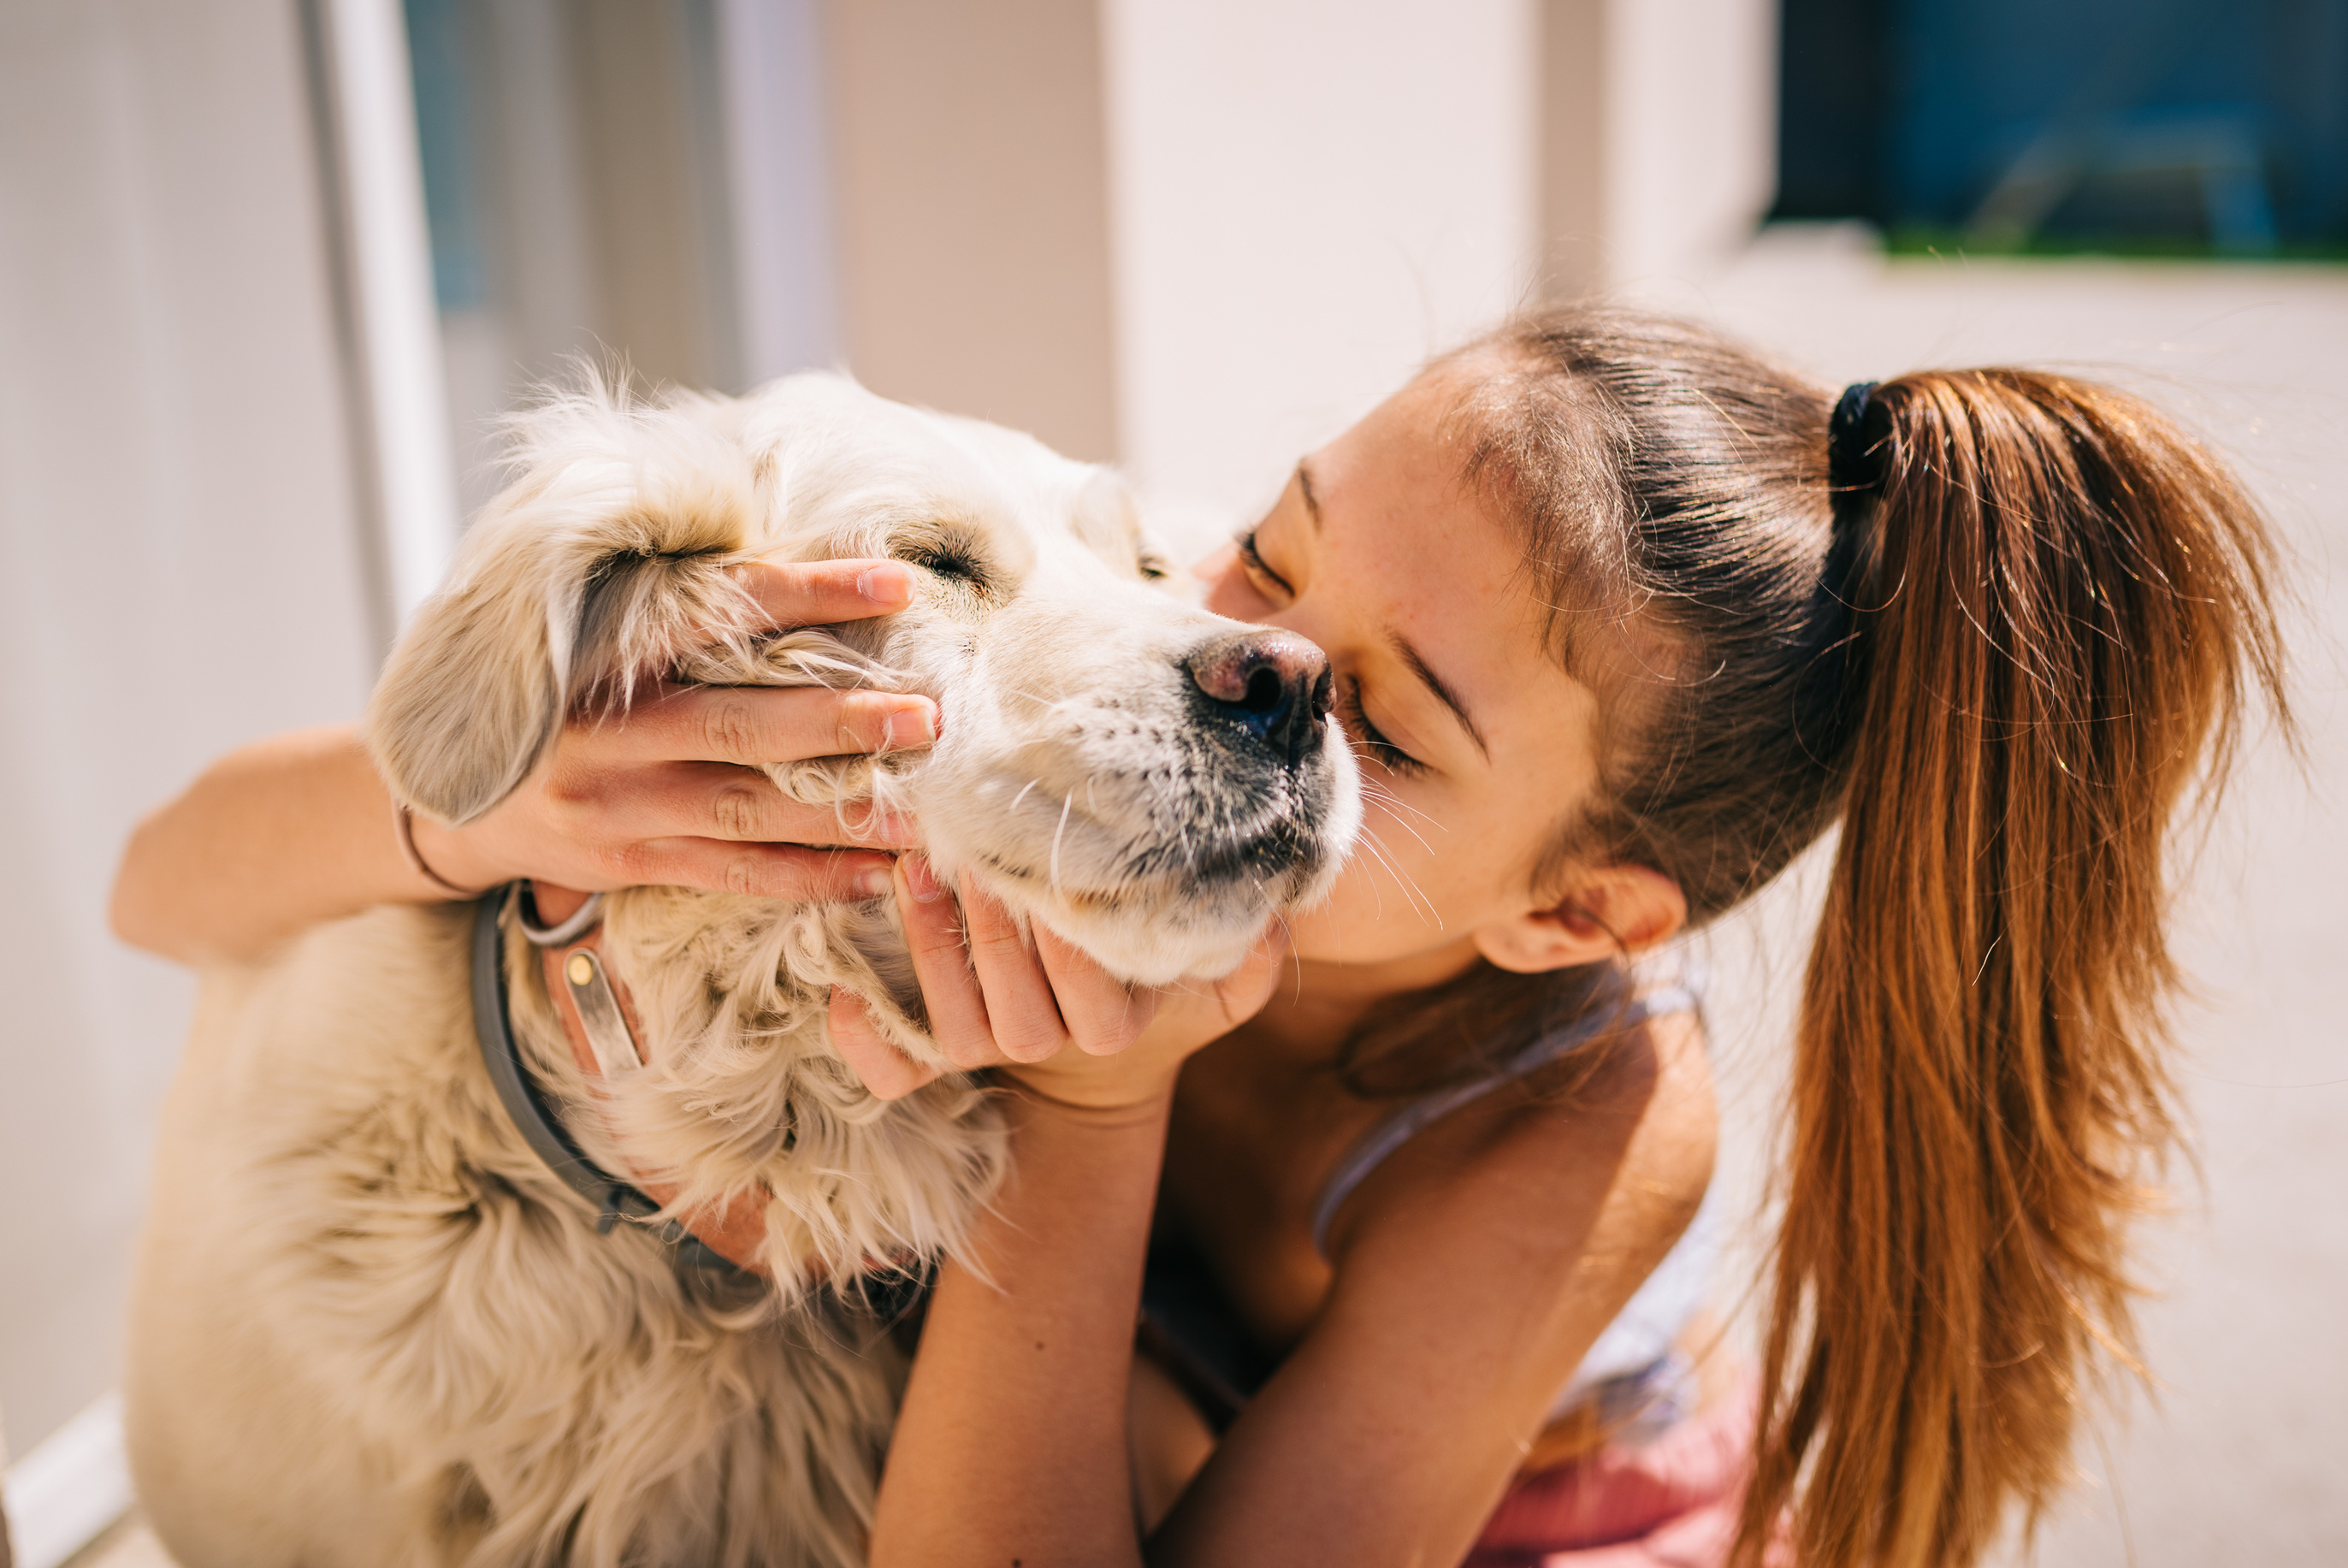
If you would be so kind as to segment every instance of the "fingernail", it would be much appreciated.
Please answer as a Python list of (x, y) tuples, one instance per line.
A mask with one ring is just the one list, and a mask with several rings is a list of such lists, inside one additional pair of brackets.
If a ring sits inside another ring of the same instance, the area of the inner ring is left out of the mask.
[(918, 902), (925, 903), (934, 902), (945, 892), (944, 887), (934, 876), (926, 857), (920, 855), (906, 855), (901, 860), (909, 889)]
[(900, 563), (884, 562), (866, 569), (855, 580), (858, 592), (875, 603), (890, 608), (900, 608), (909, 603), (911, 596), (911, 583), (909, 570)]
[(885, 896), (891, 892), (892, 886), (892, 871), (886, 866), (870, 868), (858, 874), (854, 884), (859, 897), (867, 899)]
[(941, 728), (939, 712), (933, 704), (922, 699), (891, 712), (884, 722), (884, 748), (927, 746), (934, 742)]

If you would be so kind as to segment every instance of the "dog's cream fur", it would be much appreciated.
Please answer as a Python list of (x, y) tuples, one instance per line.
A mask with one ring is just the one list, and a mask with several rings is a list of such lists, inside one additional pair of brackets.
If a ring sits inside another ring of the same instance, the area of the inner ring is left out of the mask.
[[(903, 1358), (859, 1292), (878, 1261), (951, 1252), (1003, 1171), (1004, 1140), (990, 1095), (957, 1074), (894, 1104), (870, 1098), (829, 1049), (824, 1010), (836, 984), (863, 995), (883, 1032), (915, 1057), (936, 1063), (891, 903), (817, 906), (647, 887), (609, 900), (605, 959), (633, 994), (652, 1065), (597, 1089), (580, 1079), (527, 946), (507, 934), (514, 1025), (525, 1058), (588, 1153), (608, 1169), (679, 1184), (679, 1206), (766, 1186), (767, 1287), (692, 1273), (644, 1230), (597, 1235), (586, 1206), (539, 1163), (507, 1121), (480, 1065), (468, 999), (468, 908), (383, 909), (312, 932), (268, 965), (207, 976), (191, 1048), (167, 1111), (134, 1307), (130, 1435), (143, 1502), (185, 1565), (857, 1563)], [(1285, 758), (1203, 710), (1183, 659), (1237, 628), (1167, 592), (1122, 484), (1004, 430), (884, 403), (837, 377), (803, 376), (742, 400), (682, 396), (634, 406), (599, 387), (550, 402), (519, 427), (516, 481), (472, 529), (454, 574), (396, 650), (370, 710), (369, 739), (395, 792), (447, 820), (468, 821), (502, 800), (548, 752), (568, 714), (614, 711), (647, 679), (676, 676), (717, 685), (860, 684), (937, 696), (947, 719), (933, 750), (774, 769), (785, 791), (852, 818), (877, 801), (914, 810), (942, 874), (963, 872), (1134, 982), (1163, 983), (1233, 967), (1266, 916), (1324, 891), (1358, 823), (1357, 779), (1334, 726)], [(894, 554), (923, 568), (914, 606), (888, 619), (775, 636), (751, 634), (728, 562)]]

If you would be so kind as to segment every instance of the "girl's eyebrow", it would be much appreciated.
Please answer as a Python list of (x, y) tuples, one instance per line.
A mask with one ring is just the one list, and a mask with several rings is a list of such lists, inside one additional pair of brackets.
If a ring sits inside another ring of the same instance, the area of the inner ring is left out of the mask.
[(1464, 703), (1428, 666), (1415, 647), (1397, 632), (1389, 632), (1387, 643), (1392, 653), (1455, 717), (1463, 730), (1488, 764), (1490, 760), (1488, 747)]
[[(1491, 758), (1487, 742), (1462, 699), (1428, 666), (1421, 655), (1399, 632), (1388, 632), (1388, 647), (1398, 660), (1452, 716), (1488, 765)], [(1307, 459), (1297, 461), (1293, 475), (1315, 533), (1322, 529), (1322, 513)]]
[(1317, 534), (1322, 529), (1322, 515), (1320, 506), (1306, 459), (1299, 459), (1294, 470), (1294, 476), (1310, 519)]

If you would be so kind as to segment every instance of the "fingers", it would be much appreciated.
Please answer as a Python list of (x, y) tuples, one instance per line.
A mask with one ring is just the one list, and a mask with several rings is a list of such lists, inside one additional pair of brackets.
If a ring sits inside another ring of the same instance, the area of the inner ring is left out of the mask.
[(1212, 991), (1228, 1027), (1235, 1027), (1259, 1012), (1269, 1001), (1288, 972), (1292, 934), (1284, 921), (1275, 918), (1271, 920), (1240, 967), (1216, 983)]
[(574, 746), (611, 763), (680, 760), (718, 762), (754, 767), (817, 758), (927, 747), (939, 734), (939, 709), (931, 698), (915, 695), (819, 688), (666, 686), (655, 699), (574, 731)]
[(631, 840), (684, 837), (808, 845), (861, 844), (911, 847), (920, 841), (911, 820), (865, 802), (817, 806), (791, 800), (762, 771), (720, 764), (681, 763), (637, 771), (602, 792), (562, 797), (573, 810), (598, 813), (602, 831)]
[(896, 894), (909, 949), (929, 1016), (932, 1035), (942, 1054), (959, 1068), (974, 1070), (1000, 1061), (991, 1029), (988, 1008), (964, 944), (961, 913), (949, 892), (932, 876), (925, 858), (908, 854), (896, 863)]
[(1153, 989), (1131, 990), (1107, 974), (1097, 963), (1039, 923), (1032, 927), (1036, 950), (1068, 1034), (1081, 1049), (1091, 1055), (1114, 1055), (1131, 1046), (1157, 1012), (1159, 994)]
[(961, 891), (963, 933), (971, 965), (980, 983), (995, 1047), (1014, 1063), (1041, 1061), (1065, 1048), (1071, 1041), (1050, 982), (1009, 910), (964, 878)]
[(829, 1008), (831, 1037), (835, 1048), (870, 1093), (885, 1101), (901, 1099), (940, 1077), (942, 1069), (913, 1062), (880, 1036), (871, 1023), (866, 1003), (850, 992), (834, 987)]
[[(678, 885), (782, 899), (812, 901), (880, 896), (891, 886), (891, 861), (883, 854), (818, 847), (844, 844), (905, 847), (919, 841), (909, 820), (862, 803), (838, 810), (788, 800), (763, 769), (793, 761), (926, 748), (939, 734), (940, 716), (932, 699), (914, 694), (775, 687), (734, 688), (663, 686), (628, 711), (570, 724), (546, 767), (479, 827), (495, 836), (499, 862), (574, 887)], [(734, 569), (736, 580), (780, 625), (850, 619), (900, 610), (911, 600), (913, 578), (901, 562), (849, 561), (788, 566), (749, 562)]]
[(1184, 982), (1163, 994), (1153, 1021), (1164, 1031), (1178, 1037), (1195, 1037), (1201, 1041), (1225, 1035), (1262, 1009), (1288, 974), (1290, 934), (1284, 923), (1271, 921), (1237, 970), (1212, 982)]
[(911, 601), (913, 582), (911, 570), (901, 562), (865, 558), (807, 563), (744, 562), (730, 569), (733, 578), (756, 600), (778, 629), (859, 619), (903, 610)]
[(789, 844), (727, 842), (700, 838), (654, 839), (629, 845), (617, 852), (614, 886), (666, 885), (797, 902), (829, 902), (884, 896), (891, 889), (893, 857), (872, 851), (819, 849)]
[(1131, 1046), (1158, 1012), (1159, 993), (1131, 991), (1054, 933), (1037, 924), (1032, 948), (1009, 910), (965, 878), (959, 902), (936, 880), (924, 856), (906, 855), (897, 865), (897, 898), (913, 965), (927, 1006), (932, 1037), (946, 1057), (963, 1070), (1045, 1061), (1074, 1044), (1089, 1056), (1116, 1055)]

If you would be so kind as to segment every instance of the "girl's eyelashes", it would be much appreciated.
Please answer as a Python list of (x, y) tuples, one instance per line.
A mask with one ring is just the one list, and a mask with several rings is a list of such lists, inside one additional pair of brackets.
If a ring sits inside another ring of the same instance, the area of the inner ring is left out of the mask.
[[(1380, 731), (1366, 716), (1358, 679), (1348, 676), (1344, 681), (1338, 707), (1340, 719), (1362, 749), (1386, 769), (1400, 775), (1418, 775), (1431, 770), (1428, 765), (1406, 752)], [(1260, 592), (1266, 583), (1292, 599), (1294, 592), (1287, 581), (1269, 566), (1260, 552), (1255, 528), (1238, 534), (1233, 543), (1242, 568)]]
[(1237, 536), (1234, 542), (1241, 565), (1252, 580), (1275, 585), (1282, 593), (1293, 596), (1293, 590), (1286, 581), (1267, 565), (1258, 549), (1256, 530), (1251, 529)]
[(1396, 774), (1416, 775), (1429, 771), (1428, 765), (1402, 749), (1375, 727), (1367, 717), (1363, 705), (1359, 679), (1348, 676), (1344, 682), (1339, 706), (1341, 718), (1359, 744), (1379, 764)]

